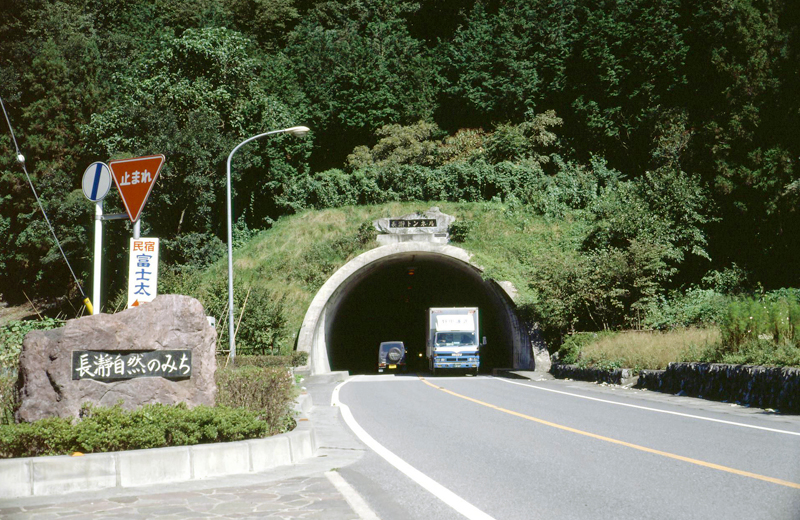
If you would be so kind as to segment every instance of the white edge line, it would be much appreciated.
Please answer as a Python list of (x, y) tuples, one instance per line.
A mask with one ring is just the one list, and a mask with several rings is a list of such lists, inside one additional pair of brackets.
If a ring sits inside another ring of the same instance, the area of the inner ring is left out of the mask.
[(671, 411), (619, 402), (592, 397), (543, 387), (534, 385), (511, 381), (504, 379), (495, 377), (494, 379), (498, 381), (548, 392), (556, 393), (589, 400), (627, 407), (684, 417), (742, 427), (755, 429), (790, 435), (800, 436), (799, 432), (783, 430), (729, 421)]
[(329, 471), (324, 474), (328, 479), (344, 497), (353, 510), (361, 520), (380, 520), (373, 510), (368, 505), (361, 495), (336, 471)]
[(379, 443), (366, 432), (355, 420), (348, 406), (340, 402), (338, 398), (340, 388), (353, 379), (338, 384), (332, 394), (331, 405), (339, 407), (346, 423), (361, 441), (376, 453), (423, 488), (465, 517), (471, 520), (496, 520), (485, 513), (409, 464)]

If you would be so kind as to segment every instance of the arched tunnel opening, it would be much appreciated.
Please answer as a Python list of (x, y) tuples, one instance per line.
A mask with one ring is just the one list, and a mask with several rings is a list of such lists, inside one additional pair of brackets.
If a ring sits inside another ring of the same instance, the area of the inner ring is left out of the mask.
[(410, 371), (426, 370), (425, 346), (428, 309), (432, 307), (480, 307), (480, 336), (487, 338), (487, 345), (481, 349), (481, 372), (490, 372), (494, 368), (509, 367), (513, 365), (512, 331), (509, 326), (508, 307), (496, 285), (492, 281), (483, 280), (475, 267), (444, 255), (414, 252), (388, 256), (361, 269), (340, 286), (329, 302), (326, 320), (327, 349), (331, 370), (345, 370), (351, 373), (375, 373), (377, 368), (377, 355), (379, 344), (384, 341), (403, 341), (408, 351), (407, 357)]

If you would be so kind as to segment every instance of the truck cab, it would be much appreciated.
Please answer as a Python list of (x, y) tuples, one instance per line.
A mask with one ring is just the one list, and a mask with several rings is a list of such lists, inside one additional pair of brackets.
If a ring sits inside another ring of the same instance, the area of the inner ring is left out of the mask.
[(465, 370), (469, 373), (477, 374), (480, 366), (480, 351), (479, 334), (480, 330), (479, 311), (477, 307), (465, 307), (461, 308), (429, 308), (428, 331), (426, 350), (430, 371), (435, 374), (439, 370), (447, 370), (454, 369)]

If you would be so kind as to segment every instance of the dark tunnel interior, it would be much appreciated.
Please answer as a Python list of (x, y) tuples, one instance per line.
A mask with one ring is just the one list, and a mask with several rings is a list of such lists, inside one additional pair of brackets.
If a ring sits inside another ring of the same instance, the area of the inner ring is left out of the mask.
[(487, 338), (487, 345), (481, 349), (481, 372), (491, 372), (491, 368), (511, 366), (512, 356), (511, 347), (512, 341), (503, 330), (503, 306), (499, 305), (487, 282), (473, 268), (443, 256), (413, 254), (385, 259), (380, 266), (349, 283), (330, 317), (327, 338), (331, 370), (346, 370), (352, 373), (376, 373), (378, 346), (383, 341), (403, 341), (408, 351), (409, 371), (427, 371), (427, 363), (424, 357), (428, 307), (462, 307), (477, 306), (480, 310), (480, 336)]

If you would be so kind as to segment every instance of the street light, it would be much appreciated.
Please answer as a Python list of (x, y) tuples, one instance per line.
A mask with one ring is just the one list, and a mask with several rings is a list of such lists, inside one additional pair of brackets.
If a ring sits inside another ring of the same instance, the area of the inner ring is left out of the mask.
[(309, 128), (304, 126), (298, 126), (290, 128), (272, 131), (264, 133), (248, 138), (237, 145), (232, 151), (228, 157), (227, 164), (227, 217), (228, 239), (228, 285), (229, 315), (229, 345), (230, 351), (229, 355), (232, 365), (235, 361), (234, 318), (233, 281), (232, 238), (232, 213), (231, 190), (231, 165), (232, 157), (239, 148), (249, 142), (269, 135), (281, 133), (288, 133), (299, 137), (303, 137), (309, 132)]

